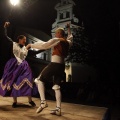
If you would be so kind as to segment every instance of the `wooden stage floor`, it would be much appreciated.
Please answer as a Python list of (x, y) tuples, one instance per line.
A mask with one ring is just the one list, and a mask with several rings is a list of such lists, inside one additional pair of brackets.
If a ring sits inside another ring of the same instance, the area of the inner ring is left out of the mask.
[(55, 101), (48, 101), (48, 103), (49, 107), (45, 109), (40, 113), (38, 114), (35, 112), (40, 103), (39, 99), (37, 98), (33, 98), (33, 99), (37, 106), (34, 108), (30, 107), (27, 101), (28, 101), (27, 97), (19, 97), (18, 100), (18, 105), (20, 105), (16, 108), (12, 108), (11, 106), (12, 102), (12, 98), (8, 97), (7, 98), (3, 97), (0, 96), (0, 120), (105, 120), (103, 119), (106, 113), (107, 109), (108, 108), (99, 107), (95, 106), (91, 106), (76, 104), (66, 103), (62, 103), (62, 116), (55, 116), (50, 114), (50, 110), (55, 108)]

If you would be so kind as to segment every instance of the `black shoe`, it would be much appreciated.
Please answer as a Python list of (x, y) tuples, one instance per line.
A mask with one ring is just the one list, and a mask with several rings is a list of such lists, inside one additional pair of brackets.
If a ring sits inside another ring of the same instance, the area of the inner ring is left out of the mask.
[(31, 102), (28, 103), (33, 107), (37, 106), (36, 105), (32, 100)]
[(13, 108), (16, 108), (17, 106), (17, 102), (14, 102), (12, 105)]

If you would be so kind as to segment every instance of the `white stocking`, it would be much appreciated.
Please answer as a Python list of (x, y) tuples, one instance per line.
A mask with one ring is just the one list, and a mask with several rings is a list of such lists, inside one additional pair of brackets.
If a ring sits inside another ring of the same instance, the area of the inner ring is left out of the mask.
[(58, 90), (55, 90), (56, 104), (56, 106), (60, 108), (61, 108), (61, 93), (60, 89), (56, 89)]
[(39, 80), (38, 83), (38, 89), (40, 96), (41, 101), (45, 101), (45, 90), (44, 83)]

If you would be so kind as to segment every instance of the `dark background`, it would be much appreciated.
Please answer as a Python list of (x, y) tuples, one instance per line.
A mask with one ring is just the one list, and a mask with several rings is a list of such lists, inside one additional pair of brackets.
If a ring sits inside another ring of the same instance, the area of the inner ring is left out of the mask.
[[(74, 0), (76, 4), (74, 11), (75, 16), (80, 20), (79, 24), (80, 26), (82, 22), (84, 23), (85, 31), (89, 39), (96, 42), (95, 46), (93, 48), (93, 52), (91, 55), (92, 60), (90, 65), (94, 66), (97, 71), (98, 76), (97, 81), (97, 87), (96, 89), (96, 84), (90, 83), (88, 83), (89, 85), (88, 89), (92, 91), (93, 93), (97, 91), (97, 96), (96, 101), (98, 101), (105, 105), (109, 103), (111, 104), (120, 103), (120, 67), (119, 63), (120, 61), (119, 56), (120, 58), (120, 52), (119, 48), (120, 44), (120, 30), (119, 32), (120, 26), (120, 8), (118, 2), (120, 1), (116, 0)], [(17, 26), (21, 26), (40, 30), (48, 34), (49, 35), (51, 35), (52, 24), (53, 24), (56, 18), (57, 14), (56, 9), (55, 11), (54, 6), (60, 1), (58, 0), (37, 0), (33, 4), (29, 5), (26, 4), (25, 0), (20, 0), (23, 1), (20, 6), (17, 6), (13, 9), (12, 14), (9, 20), (11, 23), (11, 29), (10, 36), (13, 38)], [(6, 19), (9, 15), (11, 10), (11, 6), (8, 0), (0, 0), (0, 19)], [(1, 37), (0, 42), (1, 48), (0, 46), (0, 51), (2, 51), (0, 57), (1, 62), (0, 73), (2, 69), (3, 71), (3, 67), (8, 58), (8, 48), (5, 41), (2, 40), (5, 39)], [(71, 94), (77, 94), (77, 93), (74, 88), (76, 86), (80, 86), (77, 84), (72, 85), (74, 84), (69, 83), (69, 85), (63, 85), (63, 92), (66, 91), (69, 93), (68, 97), (69, 99), (73, 97)], [(72, 89), (73, 93), (71, 93), (68, 89)], [(67, 96), (67, 93), (62, 96)], [(85, 83), (82, 87), (83, 87), (87, 84)], [(80, 101), (79, 98), (78, 96), (78, 101)], [(2, 34), (2, 30), (1, 28), (1, 32)], [(85, 98), (85, 94), (84, 96), (83, 98)]]

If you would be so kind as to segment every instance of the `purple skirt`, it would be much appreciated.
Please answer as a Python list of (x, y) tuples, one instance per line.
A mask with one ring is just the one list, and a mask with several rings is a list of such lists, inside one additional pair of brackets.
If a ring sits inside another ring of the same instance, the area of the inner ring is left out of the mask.
[(16, 59), (17, 58), (11, 58), (6, 64), (4, 69), (4, 73), (1, 80), (0, 81), (0, 95), (5, 96), (17, 97), (22, 96), (32, 96), (33, 90), (33, 81), (32, 72), (27, 62), (27, 61), (24, 60), (19, 66)]

